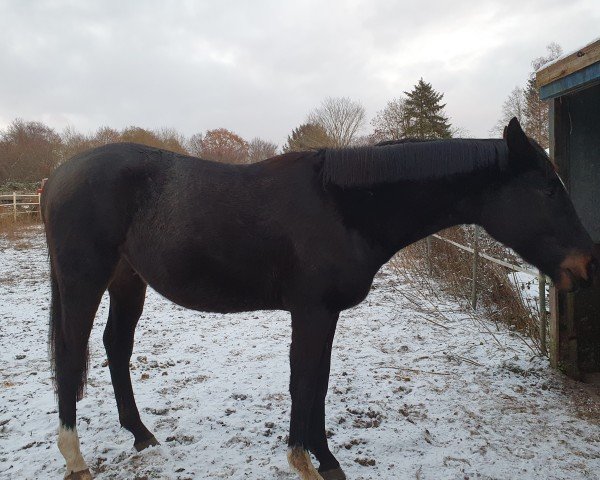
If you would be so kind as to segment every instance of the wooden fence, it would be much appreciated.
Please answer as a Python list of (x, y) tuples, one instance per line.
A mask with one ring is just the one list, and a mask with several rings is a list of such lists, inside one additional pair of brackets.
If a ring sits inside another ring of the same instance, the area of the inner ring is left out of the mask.
[(431, 246), (432, 238), (448, 243), (455, 247), (472, 254), (471, 302), (472, 309), (475, 309), (477, 305), (478, 289), (478, 266), (480, 258), (499, 265), (516, 272), (521, 272), (538, 278), (539, 312), (539, 326), (540, 348), (543, 355), (547, 355), (547, 323), (546, 286), (548, 281), (546, 276), (540, 271), (527, 268), (504, 261), (483, 253), (479, 249), (480, 227), (475, 225), (473, 236), (473, 248), (467, 246), (439, 235), (435, 234), (427, 238), (427, 258), (429, 271), (430, 275), (432, 271), (432, 265)]
[(0, 195), (0, 217), (11, 216), (16, 221), (19, 215), (30, 215), (34, 214), (41, 215), (40, 202), (41, 194), (37, 193), (29, 194), (21, 194), (14, 192), (11, 194), (4, 194)]

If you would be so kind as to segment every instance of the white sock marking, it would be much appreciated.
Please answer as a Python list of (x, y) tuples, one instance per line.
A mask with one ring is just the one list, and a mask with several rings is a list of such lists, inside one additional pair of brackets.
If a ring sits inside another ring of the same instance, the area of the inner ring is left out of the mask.
[(289, 464), (292, 469), (299, 475), (301, 480), (323, 480), (322, 476), (320, 475), (311, 462), (310, 457), (307, 451), (301, 447), (289, 447), (287, 455)]
[(88, 467), (80, 452), (80, 444), (76, 428), (72, 429), (59, 425), (58, 447), (66, 462), (66, 467), (67, 471), (65, 477), (73, 472), (77, 472), (88, 469)]

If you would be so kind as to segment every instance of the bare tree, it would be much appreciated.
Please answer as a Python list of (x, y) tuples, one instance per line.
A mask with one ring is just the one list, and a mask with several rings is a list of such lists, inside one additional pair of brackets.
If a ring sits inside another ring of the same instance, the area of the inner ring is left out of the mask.
[(193, 134), (186, 142), (186, 147), (190, 155), (198, 157), (202, 157), (202, 151), (203, 135), (201, 132)]
[(248, 148), (248, 163), (253, 163), (261, 161), (275, 156), (277, 153), (278, 146), (275, 144), (257, 137), (249, 143)]
[(552, 42), (546, 46), (547, 53), (546, 55), (535, 58), (532, 62), (533, 71), (532, 76), (534, 76), (535, 72), (541, 68), (545, 64), (556, 59), (562, 55), (563, 51), (562, 47), (556, 42)]
[(334, 147), (345, 147), (350, 145), (353, 139), (365, 123), (365, 111), (363, 106), (358, 102), (354, 101), (347, 97), (329, 97), (324, 100), (319, 107), (309, 114), (308, 123), (318, 125), (322, 127), (331, 139)]
[(118, 141), (123, 142), (131, 142), (138, 143), (157, 148), (169, 150), (179, 153), (187, 154), (186, 143), (185, 138), (173, 128), (163, 128), (156, 130), (150, 130), (135, 126), (131, 126), (122, 130), (118, 135)]
[(173, 128), (162, 128), (154, 132), (162, 144), (162, 148), (178, 153), (187, 154), (188, 152), (185, 146), (186, 142), (185, 137)]
[(142, 144), (153, 147), (158, 148), (162, 147), (162, 143), (158, 136), (153, 131), (139, 127), (135, 126), (129, 126), (121, 131), (120, 135), (121, 139), (120, 141), (126, 142), (130, 142)]
[(108, 126), (104, 126), (99, 128), (94, 136), (93, 141), (96, 146), (104, 145), (121, 141), (121, 137), (120, 133), (116, 130)]
[(549, 123), (548, 119), (549, 109), (548, 103), (540, 99), (538, 90), (535, 79), (536, 71), (545, 64), (559, 57), (562, 53), (562, 48), (557, 44), (553, 42), (546, 47), (547, 51), (547, 55), (538, 57), (532, 61), (532, 71), (529, 78), (524, 92), (525, 106), (524, 110), (525, 124), (525, 132), (539, 143), (544, 148), (548, 148), (549, 144)]
[(388, 102), (385, 108), (377, 112), (371, 123), (374, 128), (372, 138), (374, 142), (397, 140), (405, 137), (407, 129), (409, 126), (409, 119), (406, 113), (404, 97), (399, 97)]
[(354, 137), (352, 141), (350, 146), (355, 147), (362, 147), (373, 146), (379, 142), (384, 140), (379, 140), (372, 134), (367, 135), (358, 135)]
[(90, 149), (95, 146), (93, 138), (79, 132), (72, 126), (67, 126), (61, 134), (62, 144), (60, 150), (60, 159), (61, 163), (79, 153)]
[(536, 58), (531, 62), (532, 67), (532, 71), (524, 89), (520, 87), (515, 87), (503, 104), (501, 117), (497, 124), (493, 127), (490, 133), (500, 136), (508, 122), (512, 117), (516, 117), (519, 121), (528, 135), (539, 143), (544, 148), (548, 148), (549, 140), (548, 104), (539, 98), (539, 94), (535, 80), (536, 71), (545, 64), (559, 57), (562, 53), (562, 48), (558, 44), (553, 42), (546, 46), (547, 54)]
[(452, 139), (453, 138), (471, 138), (472, 136), (469, 130), (463, 127), (457, 126), (451, 126), (450, 130)]
[(503, 103), (501, 117), (493, 128), (491, 129), (490, 134), (502, 137), (504, 129), (512, 118), (516, 117), (522, 125), (525, 125), (525, 97), (523, 88), (516, 86)]

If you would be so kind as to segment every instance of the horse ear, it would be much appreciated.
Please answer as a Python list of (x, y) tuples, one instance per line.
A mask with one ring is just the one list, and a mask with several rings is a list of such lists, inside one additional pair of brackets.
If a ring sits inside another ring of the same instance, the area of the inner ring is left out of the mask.
[(513, 157), (523, 158), (529, 158), (532, 156), (533, 150), (532, 146), (516, 117), (513, 117), (504, 131), (504, 135), (503, 136), (507, 143), (509, 150), (513, 155)]

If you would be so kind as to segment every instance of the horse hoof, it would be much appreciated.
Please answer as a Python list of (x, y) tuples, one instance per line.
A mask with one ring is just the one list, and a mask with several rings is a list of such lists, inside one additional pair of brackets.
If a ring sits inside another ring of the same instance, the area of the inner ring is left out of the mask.
[(92, 480), (93, 478), (89, 469), (87, 469), (80, 471), (76, 472), (72, 472), (65, 477), (65, 480)]
[(321, 471), (319, 472), (323, 479), (326, 480), (346, 480), (346, 476), (341, 467), (338, 467), (338, 468), (325, 471)]
[(139, 452), (151, 446), (156, 446), (161, 444), (156, 440), (157, 439), (153, 436), (148, 439), (137, 443), (134, 443), (134, 448)]

